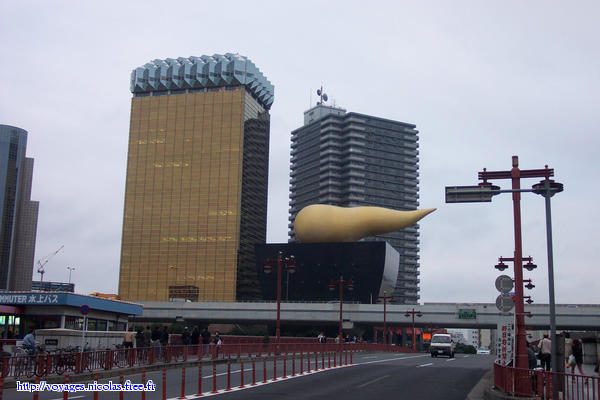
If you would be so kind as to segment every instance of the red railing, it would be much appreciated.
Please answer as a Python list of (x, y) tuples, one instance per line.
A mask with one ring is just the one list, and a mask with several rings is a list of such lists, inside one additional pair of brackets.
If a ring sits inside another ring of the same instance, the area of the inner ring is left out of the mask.
[(274, 356), (283, 355), (290, 356), (339, 351), (368, 351), (413, 353), (414, 351), (408, 348), (379, 344), (329, 343), (325, 344), (313, 343), (238, 343), (240, 344), (174, 346), (116, 349), (69, 353), (56, 353), (33, 355), (21, 355), (10, 357), (6, 357), (1, 360), (1, 378), (12, 377), (16, 378), (67, 374), (89, 372), (147, 365), (177, 363), (185, 361), (215, 360), (220, 359), (227, 360), (248, 357)]
[(494, 387), (502, 391), (507, 394), (524, 397), (536, 397), (542, 399), (550, 399), (554, 400), (554, 390), (553, 385), (556, 383), (560, 399), (567, 400), (596, 400), (600, 398), (600, 380), (598, 376), (585, 376), (566, 373), (554, 372), (550, 372), (542, 370), (537, 370), (519, 369), (498, 364), (494, 364)]

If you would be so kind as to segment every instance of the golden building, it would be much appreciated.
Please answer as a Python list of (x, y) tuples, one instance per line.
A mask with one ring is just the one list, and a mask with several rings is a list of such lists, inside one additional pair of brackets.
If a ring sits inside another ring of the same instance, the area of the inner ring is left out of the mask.
[(270, 107), (273, 99), (273, 87), (251, 61), (240, 55), (227, 54), (209, 56), (156, 60), (133, 71), (131, 87), (134, 96), (132, 100), (119, 285), (119, 296), (126, 300), (157, 301), (229, 301), (259, 297), (253, 246), (266, 241), (266, 222)]

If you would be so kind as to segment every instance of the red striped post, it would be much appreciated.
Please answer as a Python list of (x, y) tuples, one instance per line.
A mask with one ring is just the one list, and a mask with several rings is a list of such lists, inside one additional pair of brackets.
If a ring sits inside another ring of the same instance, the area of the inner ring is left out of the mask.
[(166, 400), (167, 399), (166, 394), (166, 388), (167, 384), (166, 379), (166, 369), (162, 369), (162, 400)]
[(266, 364), (266, 358), (263, 358), (263, 383), (267, 383), (267, 379)]
[[(68, 394), (69, 392), (65, 390), (64, 392), (63, 390), (63, 400), (68, 400)], [(69, 383), (69, 374), (65, 375), (65, 379), (64, 383), (67, 384)]]
[(285, 379), (287, 378), (287, 358), (284, 354), (283, 361), (283, 376), (280, 378)]
[(185, 392), (185, 376), (186, 368), (184, 367), (182, 367), (182, 375), (181, 384), (181, 388), (180, 397), (179, 395), (178, 399), (186, 399)]
[(304, 371), (303, 373), (303, 355), (301, 351), (300, 356), (300, 371), (299, 375), (303, 375)]
[(296, 358), (295, 353), (292, 357), (292, 375), (290, 376), (296, 376), (295, 371), (295, 360)]
[(123, 390), (124, 380), (123, 371), (119, 371), (119, 373), (121, 389), (119, 393), (119, 400), (123, 400), (124, 393)]
[(198, 369), (198, 389), (196, 394), (194, 395), (197, 397), (199, 397), (203, 395), (202, 392), (202, 364), (199, 364)]
[(331, 352), (328, 352), (328, 368), (331, 368)]
[[(39, 391), (35, 391), (33, 395), (33, 400), (38, 400), (39, 398)], [(36, 376), (35, 381), (36, 387), (40, 388), (39, 387), (40, 377)]]
[(310, 351), (308, 352), (307, 353), (307, 373), (310, 373), (311, 371), (310, 355)]
[(325, 363), (324, 354), (325, 353), (321, 352), (322, 364), (322, 369), (325, 369)]
[(252, 361), (252, 382), (251, 386), (256, 386), (256, 373), (255, 362), (255, 358), (253, 358)]
[(274, 356), (273, 361), (273, 375), (274, 375), (272, 380), (275, 381), (277, 381), (277, 370), (276, 366), (277, 362), (277, 358), (278, 357)]
[(319, 367), (318, 369), (318, 353), (316, 352), (314, 353), (315, 357), (315, 366), (314, 370), (317, 371), (318, 371)]
[[(98, 400), (98, 391), (96, 386), (94, 391), (93, 394), (93, 400)], [(98, 373), (94, 373), (94, 382), (97, 383), (98, 381)], [(143, 400), (145, 400), (145, 396), (143, 394), (142, 399)]]
[(225, 390), (226, 391), (231, 391), (231, 365), (229, 359), (227, 362), (227, 386)]
[(344, 365), (348, 365), (348, 351), (344, 351), (345, 361)]
[(353, 353), (351, 350), (350, 355), (350, 365), (353, 365)]
[(216, 379), (216, 363), (213, 363), (213, 390), (211, 393), (215, 394), (218, 393)]
[(244, 365), (243, 360), (240, 359), (240, 375), (241, 383), (239, 387), (242, 388), (244, 388)]
[[(141, 395), (142, 400), (145, 400), (146, 398), (146, 392), (145, 394), (146, 386), (146, 371), (144, 370), (142, 370), (142, 376), (141, 376), (143, 388)], [(94, 400), (98, 400), (97, 397), (97, 392), (96, 390)], [(96, 373), (95, 376), (95, 380), (97, 381)]]
[(334, 364), (334, 368), (338, 367), (337, 366), (337, 355), (334, 351), (333, 358)]
[(343, 356), (342, 351), (339, 351), (339, 366), (341, 367), (343, 364)]

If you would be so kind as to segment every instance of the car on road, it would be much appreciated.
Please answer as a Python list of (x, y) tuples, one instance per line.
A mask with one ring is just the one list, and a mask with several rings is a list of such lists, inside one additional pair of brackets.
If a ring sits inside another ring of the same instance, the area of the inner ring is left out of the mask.
[(455, 357), (454, 356), (456, 345), (453, 339), (451, 334), (434, 334), (431, 340), (430, 349), (431, 357), (436, 357), (439, 355), (446, 355), (451, 358)]
[(478, 349), (477, 350), (477, 354), (483, 354), (487, 355), (491, 354), (491, 350), (489, 348), (483, 347)]

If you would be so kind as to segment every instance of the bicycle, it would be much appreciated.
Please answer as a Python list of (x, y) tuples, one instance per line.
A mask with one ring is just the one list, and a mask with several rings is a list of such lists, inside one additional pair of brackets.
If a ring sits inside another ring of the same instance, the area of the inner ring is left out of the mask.
[(73, 346), (69, 346), (62, 349), (57, 349), (53, 356), (53, 369), (56, 374), (61, 375), (66, 371), (75, 371), (77, 358), (77, 353), (79, 353), (79, 346), (71, 347)]
[(15, 377), (19, 377), (24, 375), (30, 378), (35, 375), (40, 376), (44, 375), (39, 367), (38, 369), (39, 358), (38, 354), (43, 354), (44, 352), (43, 348), (37, 346), (35, 350), (28, 349), (20, 346), (15, 349), (14, 370)]

